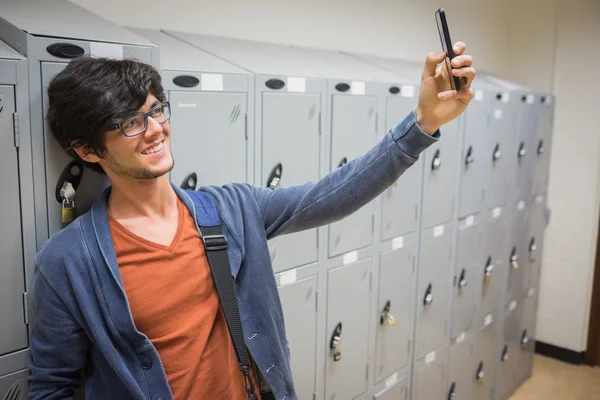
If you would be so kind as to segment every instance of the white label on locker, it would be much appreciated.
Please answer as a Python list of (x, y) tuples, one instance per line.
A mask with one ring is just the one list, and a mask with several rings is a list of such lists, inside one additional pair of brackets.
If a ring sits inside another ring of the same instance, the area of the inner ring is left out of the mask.
[(436, 352), (434, 351), (426, 355), (425, 362), (427, 364), (429, 364), (436, 360)]
[(97, 57), (102, 57), (121, 60), (123, 57), (123, 47), (124, 46), (110, 43), (90, 42), (90, 52), (92, 56)]
[(474, 99), (477, 101), (482, 101), (483, 99), (483, 91), (481, 90), (476, 90), (474, 94)]
[(392, 376), (388, 377), (385, 381), (385, 388), (387, 389), (397, 383), (398, 377), (398, 373), (394, 373)]
[(463, 342), (465, 340), (466, 336), (467, 335), (463, 332), (461, 332), (458, 336), (456, 340), (456, 342), (457, 344)]
[(394, 250), (403, 248), (403, 237), (396, 237), (398, 238), (394, 238), (392, 244), (392, 249)]
[(493, 218), (497, 218), (500, 217), (502, 212), (501, 207), (495, 207), (492, 212), (492, 214)]
[(511, 311), (515, 309), (516, 309), (517, 305), (517, 302), (518, 301), (515, 300), (511, 301), (511, 302), (509, 306), (509, 310)]
[(280, 285), (285, 285), (293, 283), (295, 283), (297, 279), (297, 273), (296, 269), (292, 269), (294, 270), (287, 271), (280, 274)]
[(201, 86), (203, 91), (223, 91), (223, 74), (201, 74)]
[(358, 257), (358, 253), (357, 251), (353, 251), (349, 253), (348, 253), (343, 256), (343, 264), (346, 265), (357, 261)]
[(543, 200), (543, 195), (538, 195), (537, 197), (536, 195), (535, 202), (536, 204), (540, 204)]
[(502, 117), (502, 113), (503, 113), (501, 109), (495, 109), (494, 112), (494, 118), (497, 119), (501, 119)]
[(535, 288), (530, 288), (528, 292), (528, 297), (533, 297), (535, 294)]
[(288, 77), (287, 80), (288, 92), (292, 92), (305, 93), (306, 91), (306, 80), (305, 78), (293, 77)]
[(519, 201), (518, 205), (518, 209), (521, 210), (523, 210), (525, 207), (525, 201)]
[(507, 103), (509, 102), (510, 98), (510, 96), (508, 92), (504, 92), (506, 93), (503, 93), (502, 98), (502, 102)]
[(473, 215), (471, 215), (466, 218), (466, 226), (472, 226), (474, 224), (475, 218)]
[(438, 237), (444, 234), (444, 225), (440, 225), (440, 226), (435, 227), (433, 233), (434, 237)]
[(401, 96), (404, 97), (414, 97), (415, 95), (415, 87), (412, 85), (402, 85), (401, 88)]
[(535, 100), (535, 96), (532, 94), (528, 94), (527, 97), (527, 101), (526, 99), (527, 104), (534, 104)]
[(193, 108), (197, 107), (197, 104), (195, 103), (179, 103), (178, 102), (177, 107), (182, 108)]
[(364, 95), (365, 93), (365, 82), (361, 81), (352, 81), (351, 88), (351, 93), (357, 95)]
[(485, 318), (484, 326), (486, 326), (486, 327), (492, 323), (493, 322), (493, 318), (492, 314), (488, 314)]

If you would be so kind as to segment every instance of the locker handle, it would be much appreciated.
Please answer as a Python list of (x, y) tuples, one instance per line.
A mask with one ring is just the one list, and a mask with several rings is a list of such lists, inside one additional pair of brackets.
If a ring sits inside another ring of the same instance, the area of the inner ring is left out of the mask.
[(343, 323), (339, 322), (336, 327), (334, 331), (330, 340), (330, 348), (333, 352), (333, 359), (336, 363), (341, 360), (341, 340), (342, 324)]
[(338, 163), (337, 168), (341, 168), (343, 166), (347, 164), (347, 162), (348, 162), (346, 157), (343, 157), (341, 161)]
[(485, 379), (483, 379), (485, 375), (483, 367), (484, 366), (483, 362), (480, 362), (478, 368), (476, 376), (476, 380), (481, 384), (483, 384), (484, 380)]
[(194, 171), (185, 177), (180, 186), (181, 189), (188, 190), (196, 190), (197, 181), (198, 181), (197, 175)]
[(435, 153), (432, 162), (432, 170), (436, 170), (440, 168), (441, 164), (441, 158), (440, 151), (438, 148)]
[(514, 270), (515, 270), (519, 269), (518, 256), (516, 248), (517, 247), (513, 247), (512, 252), (510, 258), (510, 262)]
[(527, 333), (527, 332), (526, 328), (523, 332), (521, 339), (521, 343), (522, 347), (524, 347), (528, 344), (529, 340)]
[(535, 237), (532, 237), (530, 241), (529, 250), (529, 258), (531, 263), (535, 262), (536, 258), (535, 259), (535, 254), (537, 249), (537, 245), (535, 241)]
[(460, 289), (464, 288), (467, 284), (468, 282), (466, 278), (466, 271), (464, 268), (461, 273), (461, 274), (458, 285), (459, 289)]
[(509, 358), (508, 351), (508, 347), (506, 344), (503, 349), (503, 352), (501, 357), (501, 361), (504, 362), (508, 360)]
[(473, 152), (473, 148), (474, 147), (470, 146), (467, 152), (467, 153), (465, 161), (466, 166), (468, 166), (472, 163), (474, 162)]
[(432, 288), (432, 284), (430, 283), (427, 288), (424, 299), (424, 305), (431, 305), (433, 301)]
[(267, 187), (273, 190), (279, 189), (281, 180), (282, 174), (282, 164), (278, 163), (273, 169), (270, 174), (267, 181)]
[(543, 140), (540, 140), (538, 144), (537, 153), (539, 154), (543, 154), (545, 152), (545, 148), (544, 145)]
[(491, 280), (491, 276), (494, 269), (494, 265), (493, 265), (491, 256), (487, 259), (486, 265), (484, 271), (484, 284), (485, 286), (489, 286)]
[(493, 155), (493, 161), (496, 161), (501, 158), (501, 154), (502, 156), (500, 149), (500, 145), (498, 144), (496, 144)]
[(526, 154), (525, 142), (521, 142), (519, 148), (518, 154), (519, 158), (523, 158)]
[(454, 381), (451, 385), (450, 390), (448, 394), (448, 400), (451, 400), (455, 398), (456, 396), (456, 384)]
[(55, 196), (57, 201), (62, 204), (63, 202), (63, 197), (61, 192), (63, 191), (63, 187), (66, 183), (70, 183), (74, 190), (77, 190), (81, 182), (82, 177), (84, 172), (83, 165), (78, 161), (73, 160), (63, 170), (57, 182), (55, 192)]
[(380, 318), (380, 323), (381, 325), (386, 324), (393, 326), (397, 326), (398, 324), (396, 320), (390, 313), (391, 304), (390, 301), (387, 301), (381, 313)]

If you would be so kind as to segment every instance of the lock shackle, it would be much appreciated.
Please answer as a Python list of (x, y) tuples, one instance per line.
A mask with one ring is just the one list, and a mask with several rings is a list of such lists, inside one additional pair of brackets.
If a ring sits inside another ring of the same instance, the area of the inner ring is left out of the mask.
[(79, 161), (73, 160), (64, 168), (57, 182), (55, 192), (55, 197), (58, 203), (62, 205), (63, 203), (63, 198), (61, 195), (61, 190), (63, 186), (66, 182), (70, 182), (74, 190), (77, 190), (81, 182), (84, 172), (83, 165)]

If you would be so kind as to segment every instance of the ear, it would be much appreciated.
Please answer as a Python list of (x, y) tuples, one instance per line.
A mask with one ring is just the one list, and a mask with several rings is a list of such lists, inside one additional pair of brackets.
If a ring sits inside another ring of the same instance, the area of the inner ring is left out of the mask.
[[(87, 162), (92, 163), (96, 163), (100, 161), (101, 159), (98, 155), (87, 146), (76, 146), (78, 147), (73, 147), (73, 149), (81, 159)], [(75, 142), (72, 142), (72, 145), (75, 145)]]

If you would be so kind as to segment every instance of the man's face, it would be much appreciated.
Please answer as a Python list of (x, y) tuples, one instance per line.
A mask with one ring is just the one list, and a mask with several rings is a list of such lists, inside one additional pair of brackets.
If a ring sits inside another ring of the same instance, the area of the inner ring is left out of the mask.
[[(119, 129), (107, 132), (105, 136), (105, 144), (106, 150), (102, 157), (97, 160), (112, 181), (116, 177), (136, 180), (145, 179), (155, 179), (168, 173), (173, 168), (174, 163), (170, 147), (170, 126), (168, 121), (160, 123), (149, 115), (146, 131), (136, 136), (128, 137)], [(145, 104), (139, 109), (137, 113), (145, 113), (160, 102), (150, 93)]]

